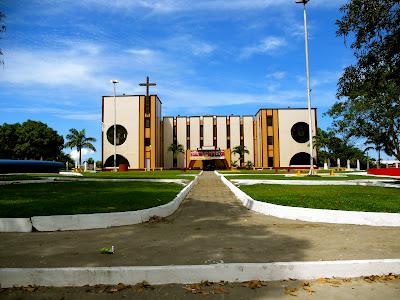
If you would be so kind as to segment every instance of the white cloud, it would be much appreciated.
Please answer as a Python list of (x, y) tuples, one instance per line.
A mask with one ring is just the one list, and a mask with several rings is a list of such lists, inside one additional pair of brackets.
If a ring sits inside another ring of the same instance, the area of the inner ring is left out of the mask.
[(246, 47), (243, 49), (240, 55), (240, 58), (248, 58), (254, 55), (259, 54), (270, 54), (274, 53), (279, 49), (287, 45), (286, 39), (282, 38), (273, 36), (269, 36), (260, 41), (261, 42), (257, 45)]
[(209, 55), (215, 51), (217, 47), (210, 43), (196, 38), (189, 34), (181, 34), (160, 42), (160, 45), (164, 47), (168, 51), (187, 54), (196, 56)]
[(6, 107), (0, 108), (0, 111), (12, 113), (38, 114), (49, 114), (59, 118), (72, 120), (93, 121), (101, 121), (101, 114), (94, 112), (81, 112), (69, 109), (56, 108), (52, 108), (47, 106), (29, 106), (27, 107)]
[(286, 72), (281, 71), (277, 71), (267, 75), (267, 78), (272, 78), (278, 80), (280, 80), (286, 77)]
[(206, 89), (193, 88), (175, 89), (165, 88), (162, 92), (162, 99), (166, 99), (164, 106), (166, 110), (174, 108), (183, 109), (189, 109), (195, 107), (201, 108), (208, 107), (213, 107), (235, 105), (248, 104), (252, 103), (256, 104), (258, 103), (264, 106), (278, 106), (282, 107), (289, 106), (295, 106), (302, 102), (305, 96), (304, 91), (292, 90), (287, 90), (262, 94), (240, 93), (225, 92), (223, 91), (217, 92)]
[[(107, 0), (81, 0), (80, 3), (89, 7), (109, 8), (122, 10), (145, 9), (154, 14), (167, 14), (183, 12), (200, 12), (205, 11), (209, 12), (222, 11), (237, 11), (267, 9), (273, 7), (279, 7), (287, 9), (287, 7), (296, 7), (295, 1), (285, 0), (204, 0), (200, 1), (186, 0), (115, 0), (111, 1)], [(311, 3), (310, 5), (322, 7), (338, 7), (346, 1), (344, 0), (339, 0), (335, 1), (329, 0), (319, 0)]]
[[(89, 149), (84, 148), (81, 150), (82, 162), (86, 160), (84, 159), (87, 158), (91, 155), (95, 153), (95, 152)], [(69, 154), (70, 157), (75, 161), (79, 161), (79, 152), (75, 149), (73, 149)]]

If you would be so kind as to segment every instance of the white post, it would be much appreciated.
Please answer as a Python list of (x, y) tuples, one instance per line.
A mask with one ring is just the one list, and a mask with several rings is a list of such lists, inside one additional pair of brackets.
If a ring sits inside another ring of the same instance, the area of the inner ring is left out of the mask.
[(114, 172), (117, 172), (116, 159), (116, 92), (115, 83), (113, 84), (114, 90), (114, 126), (113, 130), (114, 140)]
[(66, 171), (68, 171), (68, 162), (66, 162)]
[(304, 23), (305, 43), (305, 47), (306, 65), (307, 87), (307, 94), (308, 114), (309, 132), (310, 142), (309, 146), (310, 158), (310, 168), (309, 175), (314, 175), (313, 156), (313, 144), (312, 123), (311, 101), (310, 73), (309, 63), (308, 42), (307, 17), (306, 9), (306, 5), (308, 1), (304, 0), (303, 2), (304, 6)]
[(84, 172), (87, 172), (87, 163), (85, 160), (84, 165)]
[(114, 95), (114, 131), (114, 167), (114, 172), (117, 172), (116, 159), (116, 84), (120, 82), (117, 80), (111, 80), (112, 85), (113, 83)]
[(350, 161), (351, 160), (347, 160), (347, 170), (351, 170)]
[(324, 163), (324, 170), (328, 170), (328, 165), (326, 161)]
[(361, 167), (360, 169), (360, 162), (358, 158), (357, 161), (357, 169), (355, 170), (360, 171)]
[(399, 163), (397, 161), (395, 164), (395, 168), (399, 168)]
[(340, 162), (340, 158), (338, 158), (337, 161), (337, 168), (340, 168), (341, 167)]

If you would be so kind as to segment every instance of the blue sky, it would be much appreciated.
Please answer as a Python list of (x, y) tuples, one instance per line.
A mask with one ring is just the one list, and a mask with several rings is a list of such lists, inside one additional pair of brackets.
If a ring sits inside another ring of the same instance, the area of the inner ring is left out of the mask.
[[(6, 15), (7, 31), (0, 43), (4, 53), (5, 66), (0, 71), (0, 123), (22, 122), (28, 119), (41, 120), (65, 136), (70, 128), (85, 129), (89, 136), (97, 137), (96, 147), (100, 151), (101, 123), (101, 96), (113, 94), (110, 79), (118, 79), (117, 94), (142, 94), (145, 90), (137, 85), (148, 75), (158, 85), (152, 92), (158, 94), (163, 103), (163, 115), (236, 114), (255, 114), (260, 107), (306, 107), (306, 93), (303, 18), (302, 6), (291, 0), (131, 0), (16, 0), (0, 0), (0, 8)], [(343, 38), (336, 38), (335, 20), (340, 17), (338, 9), (344, 1), (311, 0), (308, 6), (310, 60), (313, 106), (318, 108), (318, 126), (325, 129), (330, 126), (332, 120), (322, 114), (335, 102), (336, 82), (345, 67), (354, 61), (351, 49), (345, 46)], [(99, 152), (89, 155), (100, 160)]]

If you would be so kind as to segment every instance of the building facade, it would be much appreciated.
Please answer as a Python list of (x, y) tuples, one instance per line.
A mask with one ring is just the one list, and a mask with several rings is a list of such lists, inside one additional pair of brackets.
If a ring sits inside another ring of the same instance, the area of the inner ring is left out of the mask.
[[(282, 109), (260, 109), (255, 116), (240, 116), (236, 115), (224, 116), (207, 115), (203, 116), (171, 116), (161, 117), (162, 104), (157, 95), (151, 95), (147, 97), (143, 95), (116, 96), (115, 104), (113, 96), (103, 96), (102, 101), (102, 156), (104, 168), (112, 168), (114, 164), (114, 117), (116, 121), (116, 143), (117, 165), (122, 164), (128, 165), (129, 169), (180, 168), (217, 169), (229, 168), (234, 165), (250, 164), (257, 168), (281, 168), (310, 166), (309, 145), (308, 113), (307, 109), (286, 108)], [(312, 131), (314, 137), (317, 127), (316, 108), (312, 108)], [(236, 146), (244, 146), (247, 151), (242, 159), (233, 151)], [(183, 146), (183, 152), (173, 153), (170, 149), (172, 144)], [(316, 158), (315, 151), (312, 157)]]

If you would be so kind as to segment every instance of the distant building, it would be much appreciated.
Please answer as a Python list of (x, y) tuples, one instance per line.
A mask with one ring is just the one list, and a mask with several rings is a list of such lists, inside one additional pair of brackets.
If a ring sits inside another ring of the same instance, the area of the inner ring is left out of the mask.
[[(162, 104), (157, 95), (152, 95), (148, 98), (144, 95), (125, 95), (116, 97), (117, 164), (127, 164), (130, 169), (161, 168), (197, 168), (201, 169), (228, 168), (235, 162), (240, 166), (239, 155), (231, 153), (235, 147), (241, 145), (245, 146), (249, 153), (245, 154), (242, 164), (251, 161), (256, 168), (309, 166), (309, 145), (308, 114), (307, 109), (300, 108), (268, 109), (260, 109), (255, 116), (240, 116), (236, 115), (224, 116), (167, 116), (162, 118)], [(103, 96), (102, 101), (102, 158), (105, 168), (113, 168), (114, 140), (114, 96)], [(184, 153), (179, 153), (176, 160), (168, 149), (172, 143), (183, 145)], [(315, 136), (317, 126), (316, 117), (316, 108), (312, 109), (312, 129)]]

